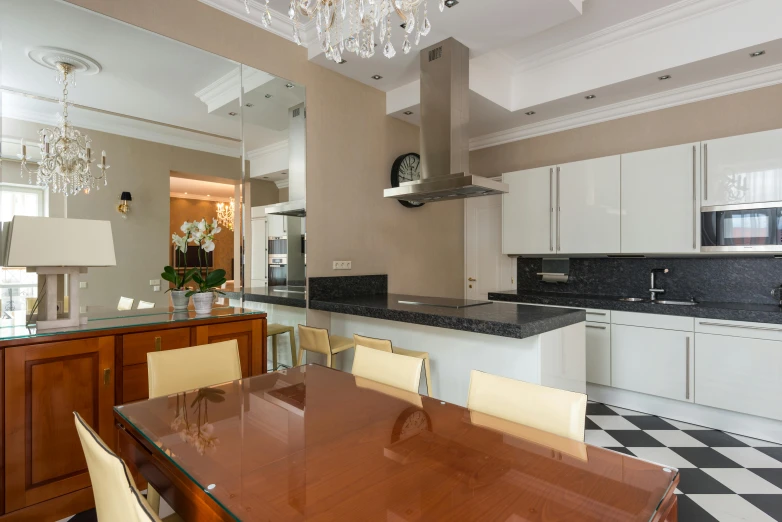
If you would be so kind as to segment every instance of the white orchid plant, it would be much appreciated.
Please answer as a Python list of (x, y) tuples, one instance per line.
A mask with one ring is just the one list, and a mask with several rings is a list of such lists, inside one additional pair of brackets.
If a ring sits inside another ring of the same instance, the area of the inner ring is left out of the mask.
[[(226, 282), (226, 270), (220, 269), (209, 271), (207, 260), (208, 253), (215, 250), (215, 236), (222, 231), (215, 219), (210, 223), (204, 219), (200, 221), (184, 222), (180, 229), (184, 235), (172, 234), (172, 242), (176, 247), (176, 255), (180, 256), (181, 264), (184, 268), (181, 277), (173, 267), (169, 266), (165, 267), (161, 277), (175, 286), (169, 290), (184, 290), (187, 283), (193, 281), (198, 285), (196, 289), (187, 291), (188, 296), (198, 293), (214, 292), (221, 293), (216, 290)], [(198, 254), (199, 266), (188, 270), (187, 263), (187, 251), (191, 243), (199, 249)]]

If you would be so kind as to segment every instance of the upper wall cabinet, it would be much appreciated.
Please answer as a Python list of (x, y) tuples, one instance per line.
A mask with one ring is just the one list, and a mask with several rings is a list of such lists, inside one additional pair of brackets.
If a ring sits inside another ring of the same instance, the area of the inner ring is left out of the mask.
[(540, 254), (553, 253), (555, 248), (554, 232), (555, 228), (553, 206), (554, 182), (554, 167), (547, 167), (503, 174), (503, 182), (509, 185), (510, 191), (503, 195), (502, 217), (502, 250), (504, 254)]
[(758, 203), (782, 200), (782, 133), (782, 129), (737, 136), (703, 142), (702, 149), (704, 163), (702, 185), (702, 206), (713, 206)]
[(612, 156), (560, 165), (557, 174), (557, 220), (556, 249), (558, 253), (569, 254), (607, 254), (620, 253), (620, 156)]
[(699, 252), (700, 216), (699, 196), (700, 158), (700, 146), (696, 143), (625, 154), (621, 158), (621, 199), (622, 205), (621, 228), (621, 253), (665, 253), (670, 254)]

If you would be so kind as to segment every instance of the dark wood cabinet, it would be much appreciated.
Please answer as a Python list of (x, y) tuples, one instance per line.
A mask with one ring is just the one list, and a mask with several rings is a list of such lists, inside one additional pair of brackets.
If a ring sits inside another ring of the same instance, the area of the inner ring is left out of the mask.
[(109, 336), (80, 340), (76, 340), (10, 348), (5, 351), (5, 511), (10, 512), (88, 487), (90, 482), (80, 442), (74, 425), (73, 412), (78, 411), (109, 445), (113, 445), (114, 365), (114, 337)]
[(112, 411), (115, 405), (147, 398), (148, 392), (146, 355), (151, 351), (173, 349), (233, 339), (238, 340), (243, 376), (265, 373), (266, 367), (266, 314), (231, 315), (135, 326), (130, 316), (127, 326), (0, 340), (0, 485), (0, 521), (56, 521), (92, 507), (93, 499), (89, 475), (74, 423), (73, 412), (77, 410), (112, 448), (117, 444)]

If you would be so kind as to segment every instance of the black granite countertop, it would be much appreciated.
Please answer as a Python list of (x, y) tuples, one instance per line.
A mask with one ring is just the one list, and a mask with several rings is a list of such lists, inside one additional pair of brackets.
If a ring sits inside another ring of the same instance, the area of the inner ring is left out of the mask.
[(648, 299), (640, 302), (621, 301), (621, 296), (601, 296), (593, 295), (519, 291), (492, 292), (488, 296), (490, 300), (534, 304), (564, 306), (644, 313), (752, 322), (782, 324), (782, 308), (776, 305), (764, 304), (701, 301), (692, 306), (653, 304)]
[[(307, 300), (306, 290), (304, 286), (273, 286), (271, 287), (253, 287), (245, 290), (245, 300), (248, 301), (282, 305), (300, 308), (306, 308)], [(236, 291), (224, 291), (226, 297), (230, 299), (240, 299), (240, 292)]]
[(399, 303), (399, 301), (425, 301), (426, 297), (395, 294), (376, 294), (363, 296), (314, 299), (309, 303), (312, 309), (395, 321), (520, 339), (529, 337), (585, 321), (585, 314), (584, 310), (561, 309), (525, 306), (511, 306), (501, 303), (492, 303), (458, 309), (435, 306), (419, 306)]

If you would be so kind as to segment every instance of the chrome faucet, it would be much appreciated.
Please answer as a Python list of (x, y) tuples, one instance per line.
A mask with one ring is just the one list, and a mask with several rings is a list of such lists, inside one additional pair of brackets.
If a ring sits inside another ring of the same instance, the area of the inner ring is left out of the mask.
[(657, 273), (667, 273), (670, 271), (666, 268), (656, 268), (651, 270), (650, 290), (650, 300), (655, 302), (657, 294), (665, 293), (665, 290), (656, 288), (656, 283), (655, 279)]

